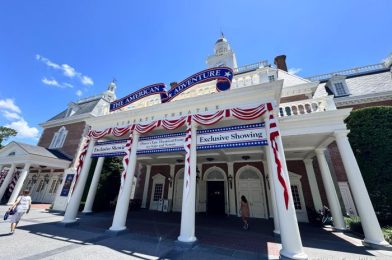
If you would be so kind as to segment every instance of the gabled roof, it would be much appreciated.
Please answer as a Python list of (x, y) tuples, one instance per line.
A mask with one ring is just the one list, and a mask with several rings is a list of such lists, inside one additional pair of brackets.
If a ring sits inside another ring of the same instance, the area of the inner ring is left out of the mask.
[(55, 159), (59, 159), (71, 161), (73, 159), (68, 156), (57, 150), (49, 149), (40, 146), (32, 145), (20, 142), (13, 141), (1, 149), (0, 152), (7, 149), (11, 146), (15, 145), (19, 147), (23, 150), (28, 154), (41, 156)]
[[(77, 103), (78, 108), (80, 108), (71, 116), (75, 116), (83, 114), (92, 112), (98, 103), (101, 99), (102, 98), (97, 98), (95, 99), (89, 100), (85, 102)], [(63, 111), (47, 121), (47, 122), (60, 119), (66, 118), (68, 108)]]

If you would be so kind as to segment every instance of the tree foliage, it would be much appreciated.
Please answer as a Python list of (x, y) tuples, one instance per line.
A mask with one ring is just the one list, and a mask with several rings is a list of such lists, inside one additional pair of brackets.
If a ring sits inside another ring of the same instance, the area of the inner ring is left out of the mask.
[(121, 173), (123, 169), (122, 161), (122, 157), (112, 157), (108, 158), (105, 158), (104, 164), (102, 170), (96, 196), (93, 207), (93, 211), (100, 211), (109, 210), (111, 206), (110, 202), (115, 201), (117, 197), (120, 187)]
[(360, 168), (371, 199), (376, 212), (381, 222), (392, 222), (392, 131), (392, 107), (371, 107), (354, 111), (351, 114), (346, 120), (347, 126), (350, 130), (349, 139)]
[(2, 126), (0, 126), (0, 148), (4, 147), (2, 146), (2, 142), (6, 140), (8, 138), (12, 136), (16, 136), (17, 132), (17, 131), (11, 128), (6, 127)]

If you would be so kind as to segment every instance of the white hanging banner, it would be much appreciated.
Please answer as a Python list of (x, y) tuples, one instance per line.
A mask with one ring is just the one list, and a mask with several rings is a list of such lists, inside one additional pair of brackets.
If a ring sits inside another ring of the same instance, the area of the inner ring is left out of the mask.
[[(262, 146), (267, 145), (267, 138), (264, 123), (257, 123), (255, 124), (250, 124), (200, 130), (197, 131), (197, 150), (208, 150), (226, 148), (236, 148), (254, 146)], [(176, 133), (142, 137), (139, 140), (137, 154), (148, 154), (170, 152), (184, 152), (184, 146), (183, 148), (185, 133), (180, 131), (180, 133)], [(92, 153), (92, 157), (100, 157), (123, 156), (125, 155), (125, 149), (126, 139), (121, 140), (97, 142)]]

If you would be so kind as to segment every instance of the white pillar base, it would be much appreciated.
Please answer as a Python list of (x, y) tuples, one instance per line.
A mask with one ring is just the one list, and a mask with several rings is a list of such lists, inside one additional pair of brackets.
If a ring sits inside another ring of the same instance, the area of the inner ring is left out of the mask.
[(126, 230), (128, 228), (125, 226), (118, 227), (112, 226), (108, 229), (111, 231), (118, 232)]
[(179, 241), (187, 243), (192, 243), (197, 241), (197, 238), (193, 236), (191, 237), (179, 236), (178, 239)]
[(294, 259), (303, 260), (308, 259), (308, 257), (305, 253), (291, 254), (289, 253), (291, 252), (286, 252), (286, 251), (282, 249), (280, 252), (280, 259)]

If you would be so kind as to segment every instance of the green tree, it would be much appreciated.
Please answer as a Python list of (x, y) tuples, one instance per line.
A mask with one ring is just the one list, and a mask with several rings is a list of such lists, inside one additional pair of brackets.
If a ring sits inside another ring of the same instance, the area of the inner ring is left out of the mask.
[(347, 126), (350, 130), (349, 139), (360, 168), (372, 202), (380, 221), (386, 223), (392, 223), (392, 165), (391, 161), (392, 155), (392, 107), (372, 107), (353, 111), (346, 120)]
[(96, 197), (94, 201), (93, 209), (95, 212), (99, 211), (103, 211), (111, 209), (111, 202), (116, 200), (119, 191), (121, 178), (121, 173), (123, 169), (122, 161), (122, 157), (110, 157), (105, 159), (104, 164), (102, 170), (99, 183), (98, 185)]
[(2, 142), (6, 140), (8, 138), (12, 136), (16, 136), (17, 132), (17, 131), (11, 128), (6, 127), (2, 126), (0, 126), (0, 148), (4, 147), (2, 146)]

